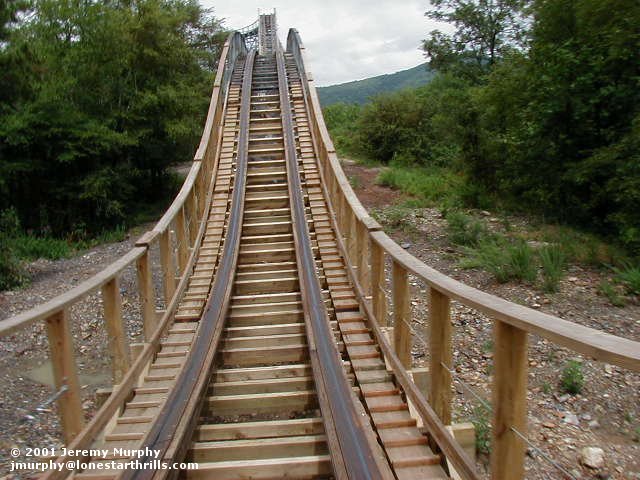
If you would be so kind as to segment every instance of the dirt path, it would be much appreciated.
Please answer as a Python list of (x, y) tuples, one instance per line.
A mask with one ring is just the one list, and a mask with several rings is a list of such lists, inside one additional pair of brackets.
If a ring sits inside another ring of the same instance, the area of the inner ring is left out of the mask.
[[(532, 334), (529, 339), (529, 438), (534, 445), (549, 455), (576, 478), (591, 479), (640, 479), (640, 376), (614, 366), (590, 361), (566, 349), (558, 347)], [(445, 220), (438, 209), (415, 209), (404, 221), (409, 227), (399, 231), (391, 231), (390, 235), (411, 253), (429, 265), (460, 281), (503, 298), (600, 330), (640, 341), (640, 306), (637, 301), (622, 308), (612, 306), (604, 296), (598, 294), (598, 286), (607, 274), (598, 270), (571, 264), (557, 294), (544, 294), (533, 286), (512, 282), (498, 285), (487, 272), (459, 268), (463, 253), (448, 241)], [(454, 361), (457, 374), (455, 404), (455, 414), (458, 421), (474, 420), (479, 425), (490, 425), (491, 414), (478, 407), (479, 403), (466, 389), (471, 388), (484, 399), (491, 400), (492, 337), (491, 322), (484, 316), (455, 302), (452, 311), (454, 330)], [(398, 192), (374, 184), (378, 170), (347, 162), (343, 168), (365, 208), (383, 208), (402, 199)], [(575, 396), (564, 394), (559, 387), (561, 372), (568, 359), (581, 360), (585, 380), (582, 392)], [(427, 288), (412, 278), (414, 330), (427, 340)], [(527, 463), (527, 479), (559, 479), (565, 477), (530, 448)], [(584, 447), (595, 447), (604, 449), (605, 465), (595, 470), (582, 465), (579, 458)], [(414, 365), (428, 365), (428, 353), (420, 339), (414, 338)], [(479, 467), (485, 470), (487, 455), (479, 455)], [(489, 216), (488, 221), (498, 223), (498, 219)], [(523, 225), (521, 218), (510, 223)]]

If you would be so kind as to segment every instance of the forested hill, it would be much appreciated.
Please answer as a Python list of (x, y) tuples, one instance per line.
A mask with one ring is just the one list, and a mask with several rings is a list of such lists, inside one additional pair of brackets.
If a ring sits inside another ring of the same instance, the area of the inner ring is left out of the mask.
[(386, 92), (390, 92), (412, 87), (417, 87), (428, 83), (433, 78), (434, 74), (425, 63), (415, 67), (397, 72), (392, 74), (387, 74), (373, 77), (362, 80), (349, 82), (341, 84), (318, 88), (319, 99), (323, 107), (339, 102), (363, 104), (372, 96)]

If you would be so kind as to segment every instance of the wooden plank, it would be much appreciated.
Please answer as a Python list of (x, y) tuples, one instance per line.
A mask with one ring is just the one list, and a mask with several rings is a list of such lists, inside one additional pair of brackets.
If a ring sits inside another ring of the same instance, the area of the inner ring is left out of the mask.
[(314, 435), (321, 434), (324, 430), (322, 418), (318, 417), (316, 418), (310, 418), (279, 420), (268, 420), (264, 421), (201, 425), (195, 432), (195, 441), (205, 441), (262, 438), (281, 437), (303, 435)]
[(434, 411), (445, 425), (451, 424), (451, 413), (452, 391), (451, 385), (452, 379), (449, 370), (453, 369), (452, 360), (452, 331), (450, 315), (450, 305), (449, 298), (437, 290), (430, 288), (429, 316), (430, 374), (430, 403)]
[(332, 474), (331, 461), (329, 454), (303, 457), (290, 457), (275, 459), (263, 459), (247, 461), (234, 461), (203, 463), (195, 470), (187, 470), (184, 475), (190, 480), (208, 480), (212, 479), (221, 480), (253, 479), (258, 480), (280, 478), (314, 478), (321, 475), (328, 475)]
[(111, 360), (112, 375), (113, 383), (118, 385), (126, 373), (130, 365), (130, 358), (127, 340), (127, 335), (122, 316), (122, 306), (119, 288), (119, 277), (115, 277), (103, 285), (102, 290), (102, 296), (104, 312), (108, 341), (108, 347)]
[(494, 324), (494, 347), (493, 400), (493, 409), (494, 413), (492, 431), (491, 466), (491, 479), (500, 480), (508, 478), (516, 480), (524, 478), (524, 460), (526, 449), (526, 445), (523, 439), (511, 429), (517, 429), (522, 435), (526, 436), (527, 419), (527, 369), (528, 365), (527, 356), (527, 332), (497, 320)]
[(78, 435), (84, 424), (84, 413), (82, 408), (80, 391), (74, 355), (73, 342), (69, 322), (69, 310), (65, 309), (45, 319), (46, 323), (54, 380), (56, 391), (66, 388), (65, 392), (60, 395), (58, 402), (64, 439), (67, 446)]

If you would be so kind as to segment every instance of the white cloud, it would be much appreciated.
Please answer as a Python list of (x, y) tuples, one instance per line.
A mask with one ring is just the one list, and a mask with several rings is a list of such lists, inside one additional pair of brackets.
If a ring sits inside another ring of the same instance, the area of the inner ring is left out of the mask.
[(436, 25), (423, 14), (430, 7), (427, 0), (379, 0), (375, 1), (355, 0), (276, 0), (270, 5), (258, 0), (249, 0), (234, 2), (219, 2), (215, 0), (201, 0), (205, 6), (214, 8), (215, 14), (226, 19), (227, 28), (240, 28), (256, 20), (259, 9), (267, 12), (276, 7), (280, 39), (285, 42), (289, 28), (297, 28), (307, 49), (310, 67), (319, 86), (360, 79), (413, 67), (425, 60), (419, 48), (421, 42)]

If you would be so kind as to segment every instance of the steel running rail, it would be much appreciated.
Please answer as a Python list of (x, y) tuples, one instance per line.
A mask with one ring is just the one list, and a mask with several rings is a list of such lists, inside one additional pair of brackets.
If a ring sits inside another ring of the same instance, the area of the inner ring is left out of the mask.
[[(139, 448), (142, 451), (160, 451), (159, 459), (182, 457), (188, 443), (185, 439), (194, 426), (198, 416), (194, 414), (199, 406), (205, 389), (219, 341), (231, 293), (233, 276), (236, 268), (243, 217), (248, 157), (248, 139), (251, 87), (255, 49), (247, 54), (243, 75), (242, 92), (236, 173), (230, 215), (220, 263), (199, 328), (184, 366), (175, 383), (154, 424)], [(149, 469), (139, 470), (126, 469), (118, 476), (118, 480), (148, 480), (178, 473), (176, 471), (164, 470), (157, 471)], [(155, 457), (148, 455), (138, 460), (151, 463)]]
[(294, 225), (293, 233), (296, 246), (296, 254), (303, 302), (306, 306), (305, 319), (308, 334), (313, 335), (313, 341), (310, 340), (312, 365), (321, 401), (322, 416), (327, 434), (335, 437), (330, 444), (332, 462), (336, 478), (365, 479), (394, 478), (379, 465), (370, 440), (365, 433), (361, 419), (355, 407), (353, 395), (344, 371), (328, 320), (328, 316), (322, 296), (305, 213), (305, 209), (298, 167), (288, 86), (282, 49), (278, 42), (276, 54), (280, 101), (288, 180), (291, 214)]

